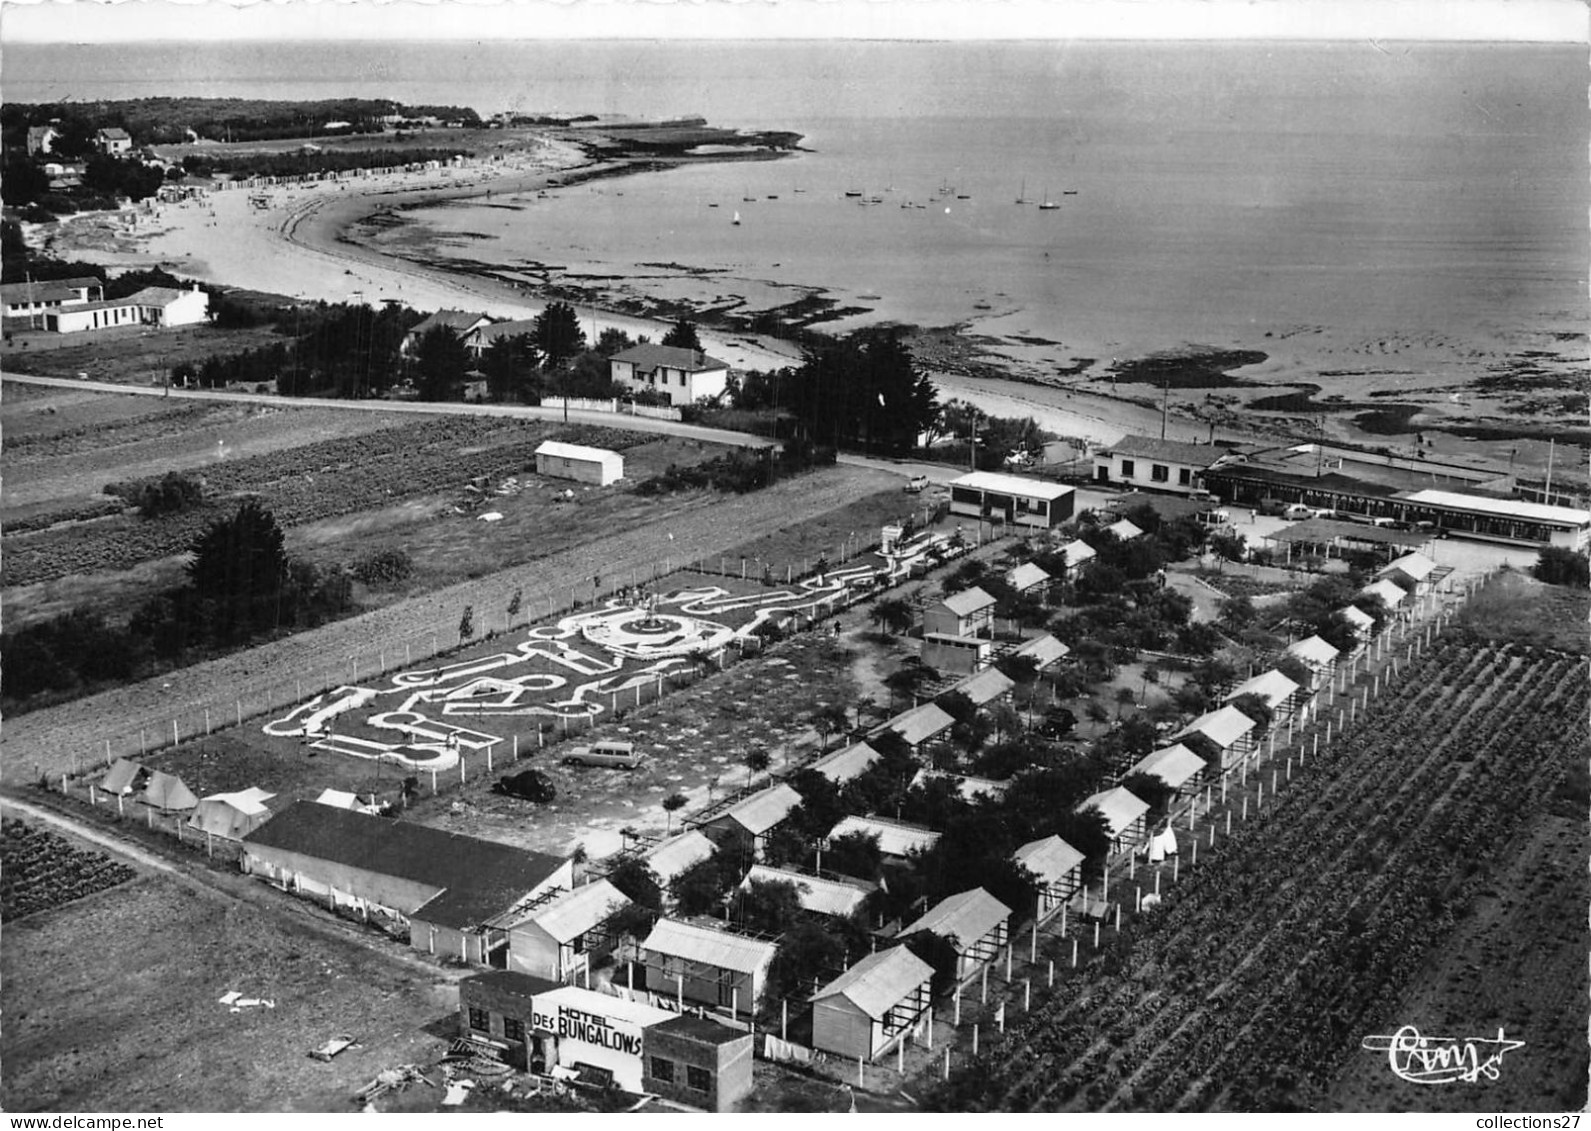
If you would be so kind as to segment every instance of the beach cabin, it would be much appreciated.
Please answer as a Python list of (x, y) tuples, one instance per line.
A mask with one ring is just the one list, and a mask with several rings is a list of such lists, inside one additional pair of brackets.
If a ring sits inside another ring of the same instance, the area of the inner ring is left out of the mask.
[(1023, 844), (1013, 854), (1013, 860), (1033, 874), (1039, 882), (1037, 913), (1039, 922), (1044, 922), (1055, 914), (1081, 887), (1084, 855), (1057, 836), (1053, 835)]
[(1312, 676), (1310, 690), (1318, 689), (1333, 677), (1337, 659), (1341, 653), (1317, 634), (1288, 646), (1284, 654), (1297, 660), (1309, 669)]
[(754, 856), (760, 857), (769, 834), (788, 817), (791, 811), (802, 802), (800, 795), (788, 785), (780, 783), (761, 790), (746, 797), (701, 824), (700, 829), (710, 837), (716, 834), (727, 834), (733, 830), (742, 830), (753, 838)]
[(958, 682), (950, 688), (950, 692), (963, 694), (981, 711), (995, 704), (1010, 700), (1017, 683), (996, 668), (989, 667)]
[(851, 1061), (871, 1061), (893, 1049), (897, 1041), (913, 1030), (931, 1006), (932, 967), (902, 945), (868, 955), (813, 995), (813, 1048)]
[(1374, 634), (1375, 626), (1374, 618), (1354, 605), (1349, 605), (1337, 611), (1337, 615), (1341, 616), (1350, 626), (1361, 643), (1367, 640)]
[(951, 482), (950, 513), (1038, 529), (1048, 529), (1061, 525), (1074, 515), (1075, 488), (1051, 482), (1012, 475), (980, 471), (971, 473)]
[(925, 635), (932, 634), (962, 637), (974, 637), (992, 635), (994, 610), (997, 600), (981, 588), (974, 587), (951, 595), (941, 601), (926, 607), (923, 612), (923, 630)]
[(229, 840), (240, 840), (271, 818), (272, 810), (268, 804), (277, 796), (254, 786), (246, 790), (210, 795), (200, 799), (188, 821), (189, 828), (204, 834)]
[(994, 645), (992, 641), (985, 638), (925, 632), (920, 657), (924, 664), (938, 672), (950, 674), (972, 674), (992, 662)]
[(954, 725), (954, 718), (933, 702), (927, 702), (897, 715), (870, 733), (869, 737), (874, 737), (885, 731), (895, 731), (914, 752), (924, 744), (949, 731)]
[(537, 475), (572, 480), (604, 487), (624, 477), (624, 458), (619, 453), (603, 449), (554, 441), (543, 441), (535, 451)]
[(1157, 778), (1174, 791), (1174, 796), (1179, 799), (1196, 793), (1202, 786), (1208, 764), (1184, 744), (1178, 743), (1152, 752), (1128, 769), (1124, 777), (1144, 774)]
[(1125, 788), (1120, 786), (1092, 795), (1075, 808), (1080, 813), (1092, 808), (1104, 814), (1112, 841), (1111, 852), (1118, 852), (1132, 848), (1144, 842), (1147, 837), (1146, 817), (1150, 806)]
[(576, 982), (611, 953), (618, 940), (608, 926), (613, 917), (633, 903), (605, 878), (586, 885), (556, 894), (508, 927), (508, 968), (556, 982)]
[(1130, 487), (1142, 490), (1190, 494), (1203, 490), (1202, 473), (1225, 452), (1211, 445), (1190, 443), (1133, 435), (1097, 452), (1094, 457), (1095, 483)]
[(1129, 541), (1141, 537), (1144, 531), (1128, 519), (1123, 518), (1103, 528), (1121, 541)]
[(788, 883), (795, 887), (801, 908), (811, 914), (839, 918), (848, 918), (862, 911), (869, 896), (877, 889), (877, 885), (858, 880), (819, 877), (787, 869), (758, 864), (753, 866), (739, 886), (743, 890), (749, 890), (754, 883)]
[(1372, 583), (1360, 590), (1359, 596), (1380, 598), (1390, 614), (1397, 615), (1409, 599), (1410, 592), (1387, 578)]
[(1412, 552), (1395, 559), (1377, 572), (1376, 577), (1381, 580), (1389, 580), (1416, 597), (1422, 596), (1431, 589), (1437, 569), (1436, 563), (1422, 553)]
[(842, 786), (865, 773), (881, 756), (879, 752), (865, 742), (857, 742), (819, 758), (809, 768), (820, 774), (837, 786)]
[(854, 835), (862, 835), (876, 840), (882, 855), (887, 859), (903, 861), (914, 855), (926, 852), (938, 842), (942, 834), (927, 827), (873, 815), (869, 816), (850, 816), (843, 819), (828, 832), (825, 841), (831, 841)]
[(910, 784), (912, 788), (922, 787), (933, 781), (948, 781), (953, 785), (959, 797), (971, 805), (988, 800), (997, 800), (1004, 796), (1010, 786), (1009, 782), (956, 774), (922, 768), (914, 776)]
[(1253, 734), (1257, 724), (1240, 710), (1230, 706), (1223, 706), (1196, 719), (1186, 727), (1170, 736), (1173, 741), (1182, 741), (1208, 762), (1218, 763), (1220, 770), (1225, 773), (1238, 766), (1243, 759), (1255, 750), (1258, 738)]
[(957, 958), (956, 982), (962, 982), (976, 974), (980, 966), (994, 959), (1007, 942), (1008, 925), (1012, 910), (980, 887), (948, 897), (932, 907), (920, 918), (900, 931), (898, 937), (904, 940), (921, 931), (927, 931), (947, 940), (953, 940)]
[(661, 996), (730, 1010), (736, 1015), (755, 1012), (766, 982), (767, 972), (778, 950), (774, 941), (665, 918), (660, 919), (641, 946), (641, 961), (646, 970), (646, 987)]
[(669, 405), (693, 405), (697, 400), (721, 395), (727, 388), (729, 369), (728, 363), (709, 356), (698, 350), (644, 343), (619, 352), (609, 359), (611, 380), (631, 393), (656, 392), (667, 396)]
[(1033, 661), (1037, 670), (1042, 672), (1069, 655), (1071, 648), (1048, 633), (1044, 633), (1022, 644), (1012, 655), (1017, 658), (1025, 658)]
[(695, 865), (710, 858), (716, 851), (716, 846), (711, 839), (696, 830), (689, 830), (666, 839), (640, 857), (657, 879), (667, 901), (670, 886), (674, 880)]
[(1087, 543), (1079, 539), (1067, 542), (1059, 548), (1059, 553), (1064, 554), (1066, 577), (1075, 578), (1077, 572), (1083, 565), (1097, 557), (1097, 552)]
[(1255, 695), (1272, 710), (1272, 726), (1284, 722), (1294, 711), (1303, 697), (1300, 686), (1280, 672), (1273, 669), (1247, 679), (1232, 689), (1221, 701), (1228, 705), (1235, 699), (1245, 695)]
[(115, 127), (105, 127), (97, 130), (94, 136), (94, 144), (96, 149), (103, 154), (110, 156), (119, 156), (129, 153), (133, 146), (132, 139), (126, 130)]
[(1047, 597), (1049, 586), (1052, 580), (1051, 575), (1034, 563), (1026, 563), (1009, 571), (1005, 577), (1006, 582), (1019, 594), (1030, 595), (1043, 599)]

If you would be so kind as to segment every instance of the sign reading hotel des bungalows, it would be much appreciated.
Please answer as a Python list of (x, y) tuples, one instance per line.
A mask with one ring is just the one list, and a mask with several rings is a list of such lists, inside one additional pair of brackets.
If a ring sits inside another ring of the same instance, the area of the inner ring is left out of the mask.
[[(624, 1082), (638, 1087), (642, 1053), (642, 1035), (640, 1026), (560, 1003), (534, 1003), (532, 1020), (535, 1031), (555, 1034), (560, 1040), (559, 1061), (565, 1064), (581, 1060), (615, 1070), (616, 1078), (624, 1071), (632, 1072), (635, 1078)], [(601, 1050), (610, 1056), (593, 1055), (569, 1046), (571, 1042)]]

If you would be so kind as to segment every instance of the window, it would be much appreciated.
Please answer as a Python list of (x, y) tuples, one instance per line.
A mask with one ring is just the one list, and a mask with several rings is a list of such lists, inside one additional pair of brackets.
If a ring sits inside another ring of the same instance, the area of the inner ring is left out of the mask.
[(673, 1061), (662, 1057), (654, 1056), (652, 1060), (652, 1075), (655, 1079), (667, 1083), (673, 1083), (675, 1079), (675, 1066)]
[(688, 1065), (686, 1070), (687, 1074), (687, 1088), (705, 1093), (711, 1090), (711, 1077), (708, 1071), (704, 1068), (692, 1065)]
[(1155, 482), (1169, 482), (1169, 469), (1166, 465), (1156, 464), (1151, 464), (1151, 479)]
[(472, 1030), (483, 1033), (490, 1033), (491, 1029), (489, 1011), (471, 1006), (468, 1011), (469, 1025)]
[(507, 1040), (521, 1043), (525, 1042), (525, 1028), (522, 1020), (505, 1016), (503, 1037)]
[(1178, 475), (1178, 485), (1187, 486), (1191, 484), (1191, 469), (1187, 468), (1180, 468)]
[(1135, 464), (1133, 460), (1129, 459), (1122, 459), (1121, 464), (1121, 475), (1125, 478), (1130, 478), (1134, 476), (1135, 472)]

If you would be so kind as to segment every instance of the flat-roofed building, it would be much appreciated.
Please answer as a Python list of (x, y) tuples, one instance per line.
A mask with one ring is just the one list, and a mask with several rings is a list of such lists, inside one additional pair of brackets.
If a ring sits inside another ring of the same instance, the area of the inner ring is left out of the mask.
[(951, 482), (951, 514), (969, 516), (1033, 528), (1046, 529), (1061, 525), (1073, 516), (1076, 492), (1072, 487), (1041, 480), (990, 472), (973, 472)]
[(994, 644), (992, 640), (980, 637), (961, 636), (925, 631), (920, 656), (924, 664), (938, 672), (950, 674), (972, 674), (992, 662)]
[(601, 486), (605, 486), (623, 478), (624, 466), (622, 455), (614, 451), (548, 440), (539, 445), (535, 452), (537, 473), (544, 476), (567, 479)]

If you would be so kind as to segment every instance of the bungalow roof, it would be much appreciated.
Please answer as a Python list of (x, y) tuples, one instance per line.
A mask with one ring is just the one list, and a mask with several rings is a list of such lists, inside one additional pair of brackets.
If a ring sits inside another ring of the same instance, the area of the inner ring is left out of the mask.
[(818, 991), (810, 1000), (814, 1002), (837, 996), (843, 996), (874, 1020), (882, 1019), (889, 1011), (932, 978), (933, 968), (902, 945), (869, 954)]
[(1124, 787), (1119, 786), (1091, 796), (1077, 806), (1077, 811), (1081, 812), (1096, 807), (1105, 817), (1113, 837), (1120, 835), (1148, 812), (1150, 806)]
[(1069, 845), (1056, 834), (1021, 845), (1013, 854), (1013, 859), (1047, 883), (1056, 883), (1084, 862), (1084, 854)]
[(1206, 768), (1206, 763), (1183, 744), (1178, 743), (1152, 752), (1129, 769), (1127, 776), (1140, 773), (1156, 777), (1173, 789), (1179, 788), (1195, 777)]
[(1011, 909), (980, 887), (947, 897), (931, 908), (920, 918), (900, 932), (902, 938), (926, 929), (941, 937), (955, 939), (958, 952), (964, 953), (973, 945), (1011, 916)]
[(776, 942), (751, 937), (665, 918), (659, 920), (642, 944), (643, 950), (746, 974), (755, 974), (771, 961), (777, 950)]

